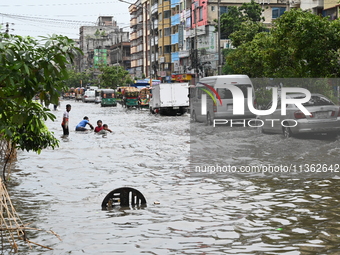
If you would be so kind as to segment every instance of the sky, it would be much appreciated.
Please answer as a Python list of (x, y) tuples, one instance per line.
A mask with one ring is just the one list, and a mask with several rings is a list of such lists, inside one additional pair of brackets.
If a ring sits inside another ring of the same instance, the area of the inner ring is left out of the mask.
[(0, 0), (0, 16), (1, 32), (5, 31), (7, 22), (9, 25), (9, 33), (23, 36), (31, 36), (37, 38), (40, 36), (46, 36), (54, 34), (63, 35), (67, 36), (72, 39), (79, 39), (79, 28), (82, 26), (89, 26), (94, 25), (99, 16), (112, 16), (117, 21), (117, 25), (125, 31), (129, 31), (130, 17), (128, 10), (129, 4), (121, 2), (117, 0), (107, 1), (83, 0), (7, 0)]

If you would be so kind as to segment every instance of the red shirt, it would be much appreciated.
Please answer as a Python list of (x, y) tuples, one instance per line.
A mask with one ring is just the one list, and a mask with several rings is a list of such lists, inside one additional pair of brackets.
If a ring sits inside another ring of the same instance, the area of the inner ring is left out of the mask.
[(95, 127), (94, 132), (98, 132), (102, 130), (103, 130), (103, 126), (99, 127), (97, 127), (99, 126)]

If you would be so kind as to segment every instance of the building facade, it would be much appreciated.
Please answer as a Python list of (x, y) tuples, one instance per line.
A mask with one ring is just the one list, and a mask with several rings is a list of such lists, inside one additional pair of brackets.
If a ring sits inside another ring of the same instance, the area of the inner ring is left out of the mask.
[(108, 66), (119, 65), (129, 71), (131, 67), (130, 41), (129, 39), (130, 33), (124, 31), (116, 25), (116, 21), (114, 21), (112, 16), (100, 16), (97, 21), (95, 26), (84, 26), (80, 27), (79, 47), (83, 51), (84, 55), (80, 56), (78, 68), (78, 71), (82, 72), (91, 68), (98, 69), (102, 65)]
[[(161, 80), (165, 82), (187, 81), (194, 84), (196, 80), (202, 77), (218, 74), (219, 63), (222, 58), (221, 53), (223, 49), (232, 47), (229, 40), (216, 32), (218, 18), (227, 13), (230, 6), (240, 6), (245, 2), (251, 2), (242, 0), (157, 0), (138, 0), (129, 7), (131, 18), (131, 54), (132, 58), (131, 69), (134, 76), (139, 77), (143, 76)], [(331, 1), (325, 0), (256, 0), (263, 8), (264, 25), (270, 27), (273, 21), (292, 8), (300, 8), (311, 11), (315, 14), (329, 15), (332, 19), (338, 18), (338, 5)]]

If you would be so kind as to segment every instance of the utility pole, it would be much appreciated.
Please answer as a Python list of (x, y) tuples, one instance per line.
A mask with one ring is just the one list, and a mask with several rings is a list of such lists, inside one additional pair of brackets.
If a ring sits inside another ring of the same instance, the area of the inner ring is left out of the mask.
[(220, 20), (220, 4), (221, 0), (218, 0), (218, 39), (217, 37), (218, 41), (218, 45), (217, 43), (218, 47), (218, 75), (221, 75), (222, 73), (222, 63), (221, 59), (222, 61), (221, 54), (221, 47), (220, 43), (221, 39), (221, 35)]
[[(148, 30), (150, 31), (149, 38), (149, 44), (150, 50), (149, 55), (149, 66), (150, 84), (150, 88), (152, 85), (152, 53), (151, 36), (151, 29), (152, 31), (151, 22), (152, 11), (151, 8), (151, 0), (150, 0), (146, 2), (146, 6), (149, 1), (149, 20), (146, 15), (146, 34)], [(148, 28), (149, 25), (149, 30)]]
[(155, 45), (156, 47), (155, 33), (154, 35), (155, 30), (154, 23), (154, 19), (152, 19), (152, 32), (154, 48), (155, 49), (154, 52), (154, 61), (153, 65), (154, 73), (155, 77), (157, 77), (157, 73), (156, 60), (156, 49)]
[(198, 60), (198, 54), (197, 31), (197, 8), (198, 2), (195, 1), (194, 4), (195, 8), (194, 9), (195, 29), (194, 44), (195, 45), (194, 47), (195, 51), (194, 49), (195, 68), (195, 84), (197, 84), (199, 80)]

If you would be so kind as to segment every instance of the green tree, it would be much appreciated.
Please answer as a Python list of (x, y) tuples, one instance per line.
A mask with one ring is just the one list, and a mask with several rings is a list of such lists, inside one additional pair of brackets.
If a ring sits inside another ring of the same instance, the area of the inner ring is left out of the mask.
[(89, 83), (90, 83), (90, 73), (84, 72), (77, 72), (72, 69), (69, 69), (68, 72), (69, 79), (65, 80), (66, 86), (70, 88), (73, 87), (82, 87)]
[(99, 86), (99, 82), (95, 74), (95, 70), (94, 68), (90, 68), (83, 72), (77, 72), (72, 69), (68, 69), (68, 77), (70, 77), (66, 80), (65, 81), (66, 86), (70, 88), (71, 87), (84, 87), (90, 84), (94, 86)]
[(247, 74), (253, 77), (275, 77), (284, 78), (293, 77), (297, 78), (336, 77), (340, 76), (339, 64), (340, 24), (340, 20), (331, 21), (326, 17), (318, 16), (308, 12), (297, 9), (287, 12), (274, 22), (274, 25), (270, 33), (260, 33), (256, 35), (252, 41), (244, 43), (227, 56), (227, 62), (237, 72)]
[[(222, 68), (222, 74), (234, 74), (234, 72), (232, 68), (229, 64), (225, 63)], [(223, 49), (222, 53), (223, 57), (223, 60), (225, 60), (229, 54), (234, 50), (230, 49)]]
[(66, 65), (72, 62), (75, 56), (82, 52), (74, 46), (74, 41), (66, 37), (54, 35), (48, 38), (44, 37), (39, 41), (30, 37), (24, 37), (5, 34), (0, 34), (0, 138), (10, 141), (15, 148), (40, 153), (42, 149), (58, 146), (58, 141), (47, 128), (44, 123), (47, 119), (54, 120), (56, 117), (51, 113), (49, 109), (32, 100), (37, 95), (46, 105), (58, 103), (59, 94), (65, 87), (65, 80), (68, 76)]
[(132, 83), (132, 79), (131, 78), (128, 71), (124, 70), (123, 67), (119, 66), (103, 66), (98, 69), (102, 72), (99, 76), (101, 87), (105, 87), (115, 89), (119, 86), (123, 86)]
[[(221, 38), (228, 39), (231, 34), (241, 29), (242, 23), (246, 21), (249, 21), (253, 23), (258, 23), (265, 19), (261, 16), (264, 10), (262, 9), (260, 5), (253, 0), (249, 3), (243, 3), (240, 7), (232, 6), (228, 6), (228, 12), (221, 15), (220, 18)], [(217, 20), (214, 21), (217, 23)]]
[(270, 69), (270, 65), (275, 63), (271, 63), (272, 57), (272, 49), (274, 49), (272, 37), (267, 33), (262, 32), (262, 33), (257, 34), (253, 40), (249, 42), (243, 44), (236, 49), (234, 49), (227, 55), (226, 60), (226, 64), (230, 66), (235, 73), (247, 74), (248, 76), (253, 78), (258, 77), (274, 77), (266, 70)]
[(252, 41), (254, 39), (255, 35), (266, 30), (262, 22), (256, 22), (249, 20), (245, 20), (247, 21), (242, 22), (239, 27), (238, 30), (231, 33), (229, 37), (234, 47), (238, 47), (244, 43)]

